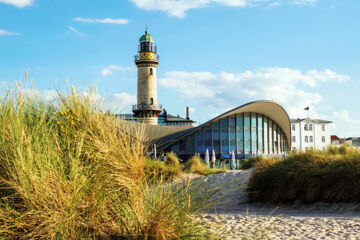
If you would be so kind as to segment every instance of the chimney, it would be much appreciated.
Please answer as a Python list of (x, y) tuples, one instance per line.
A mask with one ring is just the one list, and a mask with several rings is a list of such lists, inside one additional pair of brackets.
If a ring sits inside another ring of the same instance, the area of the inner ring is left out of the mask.
[(189, 108), (187, 105), (186, 110), (186, 120), (190, 120), (189, 113)]

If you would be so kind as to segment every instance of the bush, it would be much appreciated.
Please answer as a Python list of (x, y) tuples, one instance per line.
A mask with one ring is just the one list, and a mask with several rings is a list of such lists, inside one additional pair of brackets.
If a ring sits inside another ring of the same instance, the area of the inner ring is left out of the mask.
[(325, 202), (339, 202), (344, 203), (355, 202), (360, 203), (360, 154), (355, 154), (351, 153), (343, 154), (331, 155), (327, 153), (313, 152), (308, 152), (289, 156), (285, 161), (260, 161), (255, 164), (256, 169), (249, 182), (250, 200), (260, 202), (275, 202), (292, 203), (294, 202), (311, 203), (320, 201)]
[(195, 155), (193, 157), (188, 160), (185, 164), (184, 169), (184, 171), (190, 173), (194, 173), (202, 175), (216, 174), (217, 173), (226, 172), (226, 170), (222, 169), (208, 168), (204, 162), (203, 163), (202, 159)]
[(163, 179), (166, 180), (170, 180), (177, 176), (181, 176), (182, 175), (182, 171), (179, 164), (176, 168), (176, 166), (169, 165), (162, 162), (158, 159), (152, 160), (154, 159), (147, 159), (145, 165), (145, 174), (148, 179), (155, 180)]
[(180, 163), (178, 158), (176, 154), (172, 152), (170, 152), (166, 154), (165, 163), (167, 166), (171, 166), (175, 168), (180, 169)]
[(193, 214), (202, 207), (202, 203), (193, 201), (188, 187), (171, 188), (159, 181), (154, 183), (145, 177), (148, 169), (161, 169), (157, 161), (150, 164), (145, 157), (147, 146), (144, 145), (142, 131), (133, 131), (131, 123), (126, 123), (113, 116), (102, 111), (101, 104), (96, 102), (97, 97), (92, 93), (85, 95), (78, 95), (74, 90), (65, 96), (59, 95), (55, 102), (48, 104), (42, 101), (32, 92), (24, 96), (20, 90), (17, 94), (8, 92), (0, 101), (0, 239), (150, 239), (157, 240), (191, 238), (196, 239), (209, 239), (209, 234), (193, 220)]

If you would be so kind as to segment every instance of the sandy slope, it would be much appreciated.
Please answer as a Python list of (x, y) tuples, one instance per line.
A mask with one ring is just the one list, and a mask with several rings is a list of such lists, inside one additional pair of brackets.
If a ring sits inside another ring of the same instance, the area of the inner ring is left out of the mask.
[(206, 213), (199, 214), (199, 220), (205, 224), (211, 230), (222, 233), (222, 239), (254, 239), (294, 239), (360, 239), (360, 206), (349, 204), (327, 204), (321, 203), (309, 205), (283, 205), (277, 206), (273, 205), (249, 204), (248, 205), (245, 190), (246, 185), (252, 170), (247, 170), (243, 171), (233, 171), (208, 176), (203, 179), (206, 184), (205, 190), (220, 187), (219, 191), (215, 196), (216, 204), (209, 208)]

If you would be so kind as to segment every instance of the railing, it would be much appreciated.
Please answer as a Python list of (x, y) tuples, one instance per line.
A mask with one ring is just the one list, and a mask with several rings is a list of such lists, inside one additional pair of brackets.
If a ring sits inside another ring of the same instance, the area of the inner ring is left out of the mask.
[(162, 108), (162, 105), (157, 104), (149, 105), (151, 104), (146, 104), (142, 103), (144, 104), (137, 104), (132, 106), (132, 110), (134, 111), (143, 110), (160, 110), (161, 112)]
[(149, 61), (153, 61), (154, 60), (159, 61), (159, 55), (154, 55), (154, 58), (151, 59), (143, 58), (139, 55), (135, 55), (135, 61), (144, 60), (144, 61), (148, 60)]

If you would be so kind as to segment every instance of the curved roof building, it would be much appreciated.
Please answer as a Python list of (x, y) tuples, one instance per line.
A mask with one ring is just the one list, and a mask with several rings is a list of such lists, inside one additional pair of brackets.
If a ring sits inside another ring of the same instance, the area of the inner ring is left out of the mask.
[(290, 119), (284, 108), (280, 105), (272, 101), (255, 101), (243, 105), (226, 112), (199, 126), (186, 129), (177, 127), (161, 126), (146, 126), (145, 131), (146, 137), (151, 144), (156, 144), (157, 150), (159, 152), (173, 151), (183, 158), (186, 159), (196, 154), (205, 154), (206, 149), (210, 151), (214, 150), (217, 156), (228, 158), (230, 153), (234, 150), (238, 158), (244, 158), (256, 155), (273, 155), (280, 154), (290, 149), (291, 139)]

